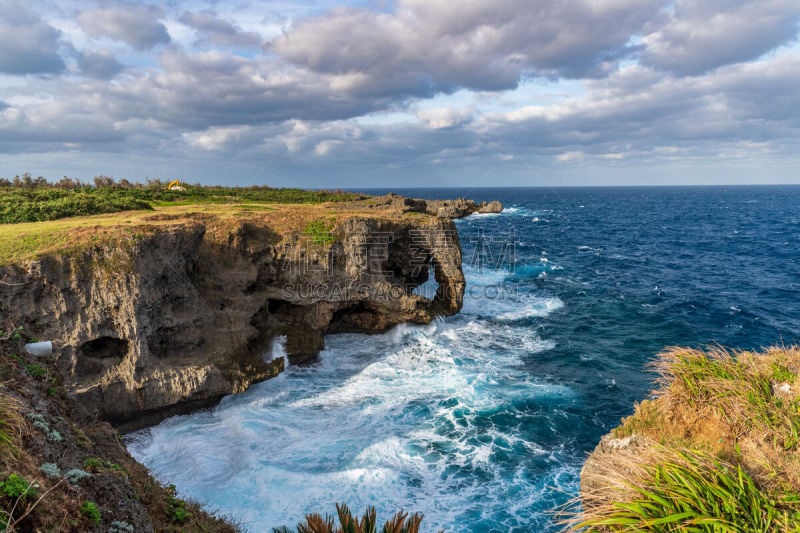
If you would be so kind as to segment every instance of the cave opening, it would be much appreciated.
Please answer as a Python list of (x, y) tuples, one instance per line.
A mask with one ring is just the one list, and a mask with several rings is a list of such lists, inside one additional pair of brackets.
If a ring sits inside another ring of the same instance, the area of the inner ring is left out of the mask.
[(127, 352), (129, 344), (128, 340), (107, 336), (102, 336), (89, 341), (81, 345), (80, 350), (81, 355), (88, 357), (103, 359), (112, 358), (122, 358)]

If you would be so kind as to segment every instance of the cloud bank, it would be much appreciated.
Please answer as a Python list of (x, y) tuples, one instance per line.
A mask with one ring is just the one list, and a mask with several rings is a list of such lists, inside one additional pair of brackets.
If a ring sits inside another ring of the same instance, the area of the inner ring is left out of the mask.
[(732, 165), (745, 167), (756, 182), (792, 180), (800, 118), (800, 47), (797, 42), (800, 5), (790, 0), (697, 2), (651, 0), (450, 2), (442, 0), (399, 0), (382, 8), (330, 3), (274, 8), (267, 4), (170, 3), (169, 7), (121, 2), (63, 4), (0, 2), (0, 71), (7, 82), (0, 89), (0, 176), (27, 170), (52, 176), (107, 173), (134, 178), (179, 176), (195, 180), (327, 186), (473, 184), (613, 183), (638, 171), (643, 185), (661, 170), (666, 181), (680, 168), (692, 167), (709, 179), (724, 181)]

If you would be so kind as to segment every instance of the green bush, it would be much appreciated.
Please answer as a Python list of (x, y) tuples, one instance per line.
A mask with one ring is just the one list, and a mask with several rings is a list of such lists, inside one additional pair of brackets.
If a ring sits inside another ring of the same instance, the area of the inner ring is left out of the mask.
[(168, 493), (167, 504), (168, 505), (167, 514), (170, 520), (182, 524), (191, 517), (191, 513), (186, 508), (186, 502), (176, 497), (176, 487), (170, 484), (167, 488)]
[(112, 470), (118, 472), (125, 472), (125, 468), (116, 463), (105, 460), (95, 457), (91, 457), (84, 460), (84, 465), (87, 470), (94, 472), (98, 472), (102, 470)]
[(101, 516), (99, 509), (95, 503), (90, 501), (84, 501), (80, 507), (81, 512), (90, 520), (97, 525), (100, 521)]
[(0, 483), (0, 492), (7, 497), (14, 500), (19, 499), (25, 500), (36, 497), (36, 488), (29, 482), (17, 474), (12, 472), (4, 482)]

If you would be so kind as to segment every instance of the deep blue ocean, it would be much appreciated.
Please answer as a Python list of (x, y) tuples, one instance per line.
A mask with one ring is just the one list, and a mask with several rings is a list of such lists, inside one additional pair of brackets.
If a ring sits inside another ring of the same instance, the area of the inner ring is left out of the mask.
[(461, 195), (478, 200), (500, 199), (508, 209), (500, 215), (475, 215), (457, 222), (469, 288), (463, 313), (425, 326), (401, 326), (383, 335), (331, 335), (317, 365), (288, 368), (284, 374), (227, 399), (210, 411), (174, 418), (126, 438), (130, 451), (164, 482), (176, 484), (179, 493), (239, 518), (254, 533), (297, 523), (306, 511), (334, 513), (334, 502), (345, 502), (358, 511), (372, 503), (384, 519), (399, 509), (424, 512), (423, 531), (474, 532), (531, 532), (560, 530), (549, 510), (577, 495), (581, 463), (603, 435), (633, 410), (633, 403), (647, 397), (654, 377), (646, 367), (663, 347), (720, 345), (747, 349), (798, 342), (800, 330), (800, 187), (689, 187), (683, 188), (609, 188), (396, 190), (409, 197), (450, 198)]

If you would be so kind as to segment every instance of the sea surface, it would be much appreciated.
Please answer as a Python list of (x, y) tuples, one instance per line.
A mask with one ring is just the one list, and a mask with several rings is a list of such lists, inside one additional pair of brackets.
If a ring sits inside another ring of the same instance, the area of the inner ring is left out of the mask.
[(457, 222), (463, 251), (468, 290), (463, 313), (425, 326), (401, 325), (388, 333), (372, 336), (349, 334), (330, 336), (317, 365), (287, 368), (284, 374), (222, 401), (216, 409), (170, 419), (126, 438), (130, 452), (164, 482), (175, 484), (179, 493), (236, 517), (253, 533), (296, 524), (306, 512), (334, 513), (334, 502), (345, 502), (357, 511), (374, 504), (384, 520), (400, 509), (424, 512), (423, 531), (474, 532), (532, 532), (561, 530), (550, 510), (578, 495), (580, 465), (602, 436), (632, 412), (634, 402), (647, 397), (654, 376), (646, 367), (663, 347), (721, 345), (747, 349), (798, 342), (800, 326), (800, 187), (639, 188), (399, 190), (404, 195), (446, 199), (461, 195), (480, 200), (499, 199), (508, 208), (500, 215), (475, 215)]

